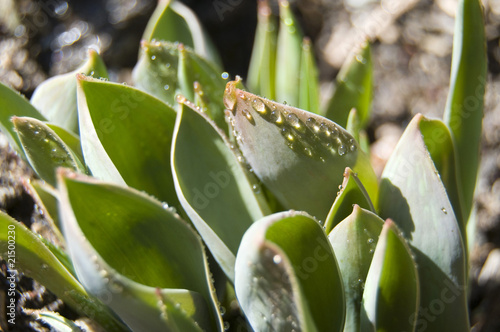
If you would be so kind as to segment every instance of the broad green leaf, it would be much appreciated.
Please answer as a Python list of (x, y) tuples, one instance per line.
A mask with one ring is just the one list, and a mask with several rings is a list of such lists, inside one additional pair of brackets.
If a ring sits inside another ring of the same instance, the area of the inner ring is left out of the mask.
[(458, 172), (460, 180), (460, 190), (463, 194), (464, 218), (468, 217), (472, 208), (474, 191), (479, 167), (484, 97), (487, 74), (487, 62), (485, 32), (481, 1), (477, 0), (460, 0), (455, 18), (455, 26), (450, 84), (450, 90), (444, 115), (444, 119), (450, 130), (456, 147), (457, 155)]
[(435, 119), (429, 119), (422, 117), (419, 123), (419, 129), (423, 137), (426, 148), (429, 152), (435, 167), (439, 174), (440, 178), (444, 185), (449, 199), (451, 203), (461, 231), (462, 238), (467, 244), (466, 221), (464, 217), (463, 194), (458, 185), (458, 175), (456, 171), (456, 161), (453, 143), (450, 132), (446, 125), (442, 121)]
[(185, 96), (188, 100), (194, 100), (195, 91), (194, 87), (197, 81), (203, 88), (203, 92), (206, 98), (211, 119), (214, 120), (218, 127), (227, 132), (228, 128), (224, 115), (224, 108), (221, 102), (223, 97), (226, 80), (222, 78), (221, 73), (213, 66), (208, 62), (198, 56), (187, 48), (179, 45), (178, 50), (179, 54), (178, 73), (177, 71), (179, 85), (181, 94)]
[(360, 151), (358, 143), (344, 129), (327, 119), (316, 114), (270, 101), (236, 88), (233, 81), (227, 84), (224, 101), (234, 129), (240, 149), (255, 173), (263, 183), (276, 197), (285, 209), (303, 210), (320, 220), (324, 220), (335, 199), (338, 186), (342, 183), (345, 167), (350, 167), (359, 177), (373, 201), (377, 201), (377, 180), (369, 162), (364, 153)]
[(56, 169), (59, 167), (66, 167), (75, 170), (82, 170), (83, 166), (79, 162), (72, 153), (70, 148), (57, 136), (57, 134), (44, 123), (37, 119), (26, 117), (13, 117), (12, 121), (28, 161), (35, 172), (43, 179), (53, 186), (56, 186)]
[(380, 217), (391, 218), (401, 230), (402, 234), (409, 243), (417, 264), (420, 283), (420, 313), (417, 319), (417, 329), (427, 328), (431, 331), (469, 331), (466, 286), (466, 258), (460, 227), (445, 189), (419, 129), (419, 124), (422, 120), (422, 115), (417, 115), (408, 126), (385, 167), (380, 187), (379, 202)]
[(179, 206), (170, 169), (170, 151), (176, 113), (172, 108), (148, 94), (134, 88), (124, 85), (102, 81), (79, 75), (78, 80), (78, 96), (80, 123), (80, 132), (82, 139), (82, 148), (86, 163), (95, 177), (121, 184), (125, 183), (130, 186), (144, 191), (173, 206)]
[(294, 16), (287, 0), (279, 0), (280, 22), (277, 41), (276, 58), (276, 75), (275, 82), (276, 100), (282, 103), (286, 103), (293, 106), (298, 106), (299, 100), (300, 70), (302, 47), (302, 33), (298, 24)]
[(270, 7), (268, 0), (262, 0), (258, 2), (258, 17), (257, 26), (254, 43), (247, 76), (247, 85), (250, 91), (258, 95), (271, 99), (275, 99), (276, 56), (277, 32), (278, 28)]
[(181, 107), (178, 112), (172, 149), (172, 166), (175, 185), (181, 204), (216, 259), (230, 280), (234, 282), (234, 260), (241, 239), (244, 233), (253, 222), (261, 218), (268, 213), (268, 208), (262, 202), (262, 193), (258, 193), (258, 184), (249, 182), (242, 165), (221, 132), (207, 117), (184, 104), (190, 105), (187, 101), (181, 100)]
[(255, 331), (342, 331), (345, 313), (343, 286), (339, 268), (331, 247), (326, 236), (318, 222), (305, 213), (289, 211), (270, 215), (254, 223), (243, 237), (236, 261), (236, 295), (243, 311)]
[(304, 38), (302, 45), (302, 52), (300, 60), (300, 68), (299, 95), (298, 108), (304, 109), (310, 112), (320, 114), (319, 99), (319, 82), (318, 71), (314, 57), (312, 46), (309, 38)]
[(373, 66), (371, 58), (370, 44), (366, 42), (359, 51), (352, 59), (344, 64), (337, 76), (337, 86), (325, 112), (325, 116), (335, 122), (344, 127), (346, 126), (349, 113), (354, 107), (357, 111), (361, 128), (365, 128), (370, 116), (370, 107), (372, 99), (373, 87), (372, 78)]
[(328, 234), (334, 227), (351, 214), (354, 205), (358, 205), (362, 208), (369, 210), (375, 214), (375, 209), (370, 198), (367, 193), (357, 174), (352, 171), (348, 166), (344, 173), (344, 178), (342, 183), (339, 187), (339, 190), (336, 198), (327, 216), (324, 224), (325, 226), (325, 232)]
[(147, 92), (173, 106), (175, 103), (175, 97), (180, 91), (177, 79), (177, 71), (179, 59), (177, 49), (179, 44), (155, 41), (150, 42), (146, 41), (141, 41), (141, 56), (133, 70), (132, 75), (134, 83), (137, 88)]
[(227, 131), (227, 125), (224, 118), (224, 108), (220, 101), (222, 100), (226, 81), (221, 76), (221, 72), (215, 66), (199, 56), (190, 48), (182, 44), (163, 42), (154, 42), (150, 43), (143, 43), (142, 47), (145, 55), (135, 67), (133, 73), (134, 81), (139, 88), (173, 105), (176, 94), (181, 94), (190, 100), (195, 100), (195, 83), (202, 85), (204, 95), (208, 108), (207, 112), (219, 127)]
[(21, 143), (12, 123), (10, 119), (14, 116), (23, 117), (31, 117), (42, 121), (46, 120), (43, 115), (38, 112), (29, 102), (28, 100), (18, 92), (8, 87), (0, 82), (0, 129), (6, 136), (12, 147), (25, 159), (26, 159)]
[(135, 331), (157, 331), (163, 329), (175, 331), (222, 331), (222, 325), (209, 275), (207, 261), (201, 240), (189, 226), (170, 210), (163, 207), (161, 203), (146, 195), (133, 189), (102, 182), (62, 170), (59, 174), (61, 214), (64, 232), (77, 275), (89, 292), (101, 299), (111, 308)]
[(406, 242), (399, 234), (399, 230), (391, 220), (387, 220), (384, 225), (375, 250), (368, 274), (366, 278), (361, 320), (361, 331), (414, 331), (419, 307), (419, 282), (416, 264), (413, 259), (411, 251)]
[(59, 126), (50, 123), (46, 123), (47, 126), (55, 132), (60, 139), (64, 142), (74, 155), (83, 166), (83, 160), (84, 160), (79, 136)]
[(344, 331), (360, 331), (361, 312), (363, 292), (365, 288), (365, 283), (374, 252), (383, 224), (383, 220), (373, 213), (363, 209), (355, 204), (351, 214), (341, 222), (330, 232), (328, 236), (339, 265), (343, 282), (345, 294), (346, 318), (345, 320)]
[(191, 9), (179, 1), (165, 0), (160, 0), (143, 34), (143, 39), (151, 42), (155, 40), (162, 41), (177, 42), (182, 43), (194, 49), (196, 53), (220, 67), (221, 61), (216, 49), (196, 16)]
[(95, 50), (89, 49), (88, 58), (83, 65), (74, 71), (64, 74), (55, 76), (41, 83), (35, 90), (31, 99), (31, 103), (52, 123), (74, 133), (79, 133), (77, 106), (77, 92), (76, 74), (81, 74), (93, 76), (99, 78), (108, 78), (108, 74), (104, 62)]
[(68, 306), (80, 314), (94, 320), (107, 331), (129, 331), (127, 327), (100, 301), (88, 295), (84, 288), (37, 236), (36, 236), (22, 224), (0, 211), (0, 256), (6, 260), (10, 270), (23, 273), (39, 282), (61, 299)]

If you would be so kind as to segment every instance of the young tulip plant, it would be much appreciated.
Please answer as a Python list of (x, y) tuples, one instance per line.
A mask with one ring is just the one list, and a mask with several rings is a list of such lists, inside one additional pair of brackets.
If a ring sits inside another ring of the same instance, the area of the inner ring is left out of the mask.
[[(36, 89), (30, 101), (4, 85), (0, 85), (0, 129), (41, 179), (25, 183), (53, 229), (51, 240), (39, 236), (5, 214), (0, 214), (0, 255), (6, 259), (15, 250), (15, 268), (36, 279), (82, 316), (88, 317), (107, 331), (464, 331), (470, 330), (467, 302), (468, 249), (468, 224), (473, 225), (473, 197), (478, 169), (486, 69), (485, 38), (481, 6), (479, 0), (461, 0), (457, 11), (449, 95), (443, 121), (417, 114), (409, 124), (378, 180), (369, 161), (369, 143), (364, 129), (369, 121), (372, 95), (372, 63), (369, 43), (365, 43), (341, 69), (333, 96), (325, 109), (320, 109), (317, 70), (309, 39), (304, 38), (287, 1), (279, 0), (279, 22), (267, 0), (258, 1), (258, 23), (248, 77), (227, 82), (228, 74), (221, 71), (219, 58), (193, 13), (178, 1), (160, 1), (144, 33), (139, 60), (133, 71), (134, 87), (108, 81), (106, 69), (97, 52), (90, 51), (88, 61), (75, 71), (46, 80)], [(54, 312), (43, 310), (33, 312), (41, 320), (64, 331), (72, 331), (76, 324)]]

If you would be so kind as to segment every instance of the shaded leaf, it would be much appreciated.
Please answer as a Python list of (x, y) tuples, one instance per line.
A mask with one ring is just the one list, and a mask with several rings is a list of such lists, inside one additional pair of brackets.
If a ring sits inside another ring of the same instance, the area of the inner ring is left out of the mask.
[(419, 282), (416, 264), (412, 258), (412, 254), (404, 239), (399, 236), (399, 231), (391, 220), (387, 220), (380, 235), (366, 280), (363, 296), (363, 313), (361, 317), (361, 331), (414, 331), (419, 307)]
[[(419, 130), (419, 124), (422, 120), (420, 113), (411, 121), (386, 165), (380, 186), (379, 205), (380, 216), (384, 218), (391, 218), (401, 230), (402, 234), (409, 243), (417, 264), (421, 289), (420, 302), (421, 309), (417, 322), (417, 328), (427, 327), (433, 331), (447, 330), (460, 331), (468, 331), (469, 327), (466, 296), (466, 270), (464, 246), (460, 228), (445, 189)], [(437, 298), (439, 311), (436, 305)], [(432, 314), (427, 315), (430, 309)]]
[(325, 220), (325, 231), (327, 234), (339, 223), (350, 215), (354, 205), (358, 205), (362, 208), (369, 210), (375, 214), (375, 209), (370, 198), (367, 193), (357, 174), (352, 171), (348, 166), (345, 170), (342, 185), (339, 186), (339, 191), (335, 200)]
[(102, 81), (79, 75), (78, 80), (78, 97), (82, 144), (82, 148), (86, 163), (95, 177), (118, 183), (124, 183), (137, 189), (142, 190), (173, 206), (179, 206), (170, 169), (170, 151), (176, 113), (172, 108), (148, 94), (134, 88), (124, 85)]
[(349, 167), (358, 174), (372, 200), (377, 201), (377, 180), (366, 156), (359, 150), (359, 146), (349, 133), (336, 124), (318, 115), (270, 101), (236, 88), (233, 82), (227, 84), (224, 101), (231, 117), (230, 122), (234, 128), (239, 146), (244, 156), (257, 176), (276, 197), (285, 209), (293, 209), (306, 211), (320, 220), (324, 220), (336, 196), (338, 186), (342, 183), (345, 167)]
[(236, 259), (236, 295), (243, 311), (255, 331), (342, 331), (345, 313), (343, 287), (339, 269), (331, 247), (320, 225), (312, 218), (304, 213), (289, 211), (268, 216), (254, 223), (244, 236)]
[(76, 159), (83, 165), (83, 160), (84, 160), (80, 142), (80, 137), (75, 134), (66, 130), (66, 129), (50, 123), (46, 123), (47, 126), (55, 132), (58, 137), (62, 140), (71, 151)]
[(345, 294), (346, 318), (345, 320), (344, 331), (360, 331), (362, 299), (365, 286), (366, 279), (372, 259), (373, 255), (383, 224), (383, 220), (373, 213), (354, 204), (354, 208), (349, 216), (342, 221), (330, 232), (328, 236), (338, 262), (343, 282)]
[(456, 171), (456, 160), (453, 142), (449, 130), (442, 121), (435, 119), (429, 119), (422, 117), (419, 123), (419, 129), (422, 135), (426, 148), (429, 152), (440, 178), (444, 185), (449, 199), (453, 206), (453, 209), (459, 225), (464, 243), (467, 243), (466, 224), (466, 220), (464, 219), (463, 192), (459, 189), (458, 182), (458, 175)]
[(66, 167), (75, 170), (82, 170), (83, 166), (79, 162), (72, 153), (70, 148), (59, 138), (55, 132), (42, 122), (36, 119), (27, 117), (13, 117), (12, 121), (19, 138), (28, 161), (35, 172), (43, 179), (53, 186), (56, 186), (56, 176), (55, 172), (58, 167)]
[(21, 143), (17, 134), (11, 121), (11, 116), (25, 117), (29, 117), (44, 121), (46, 120), (43, 115), (38, 112), (20, 93), (8, 87), (0, 82), (0, 129), (6, 136), (12, 147), (25, 159), (26, 159)]
[(93, 49), (89, 49), (88, 58), (84, 64), (74, 71), (64, 74), (52, 77), (41, 83), (35, 90), (31, 98), (31, 103), (52, 123), (74, 133), (78, 133), (79, 131), (77, 108), (77, 93), (76, 74), (81, 74), (88, 75), (99, 78), (108, 78), (108, 74), (103, 61), (97, 52)]
[(325, 116), (335, 122), (344, 127), (346, 126), (349, 113), (353, 107), (357, 110), (361, 129), (366, 126), (370, 116), (370, 107), (372, 99), (373, 89), (372, 77), (373, 67), (371, 56), (370, 44), (366, 42), (350, 61), (345, 62), (336, 78), (337, 86), (325, 112)]
[(172, 153), (172, 163), (175, 185), (181, 204), (216, 259), (230, 280), (234, 280), (234, 259), (242, 236), (251, 224), (262, 217), (269, 211), (263, 200), (262, 194), (255, 191), (258, 187), (257, 183), (252, 183), (248, 180), (242, 165), (222, 134), (206, 116), (184, 105), (187, 101), (181, 99), (182, 104), (177, 117)]
[(458, 6), (455, 22), (450, 88), (444, 116), (445, 122), (450, 129), (456, 148), (461, 191), (463, 192), (464, 219), (468, 217), (472, 208), (475, 185), (479, 166), (484, 97), (487, 71), (487, 62), (485, 32), (481, 1), (475, 0), (460, 0)]
[(77, 280), (42, 242), (39, 237), (36, 236), (22, 224), (16, 221), (4, 213), (0, 211), (0, 254), (4, 259), (8, 259), (12, 250), (9, 246), (9, 241), (15, 236), (15, 269), (25, 274), (41, 283), (48, 289), (61, 299), (67, 305), (80, 314), (94, 320), (107, 331), (129, 331), (127, 327), (101, 302), (94, 298), (88, 295), (82, 286)]
[(150, 197), (135, 190), (97, 181), (62, 170), (59, 174), (61, 196), (60, 201), (64, 232), (77, 275), (89, 292), (102, 299), (135, 331), (154, 331), (162, 328), (177, 331), (221, 331), (221, 323), (208, 270), (207, 260), (201, 240), (189, 226), (175, 214)]
[(196, 53), (220, 67), (221, 61), (216, 49), (205, 30), (196, 16), (191, 9), (179, 1), (165, 0), (160, 0), (147, 25), (142, 38), (150, 42), (157, 40), (182, 43), (194, 49)]

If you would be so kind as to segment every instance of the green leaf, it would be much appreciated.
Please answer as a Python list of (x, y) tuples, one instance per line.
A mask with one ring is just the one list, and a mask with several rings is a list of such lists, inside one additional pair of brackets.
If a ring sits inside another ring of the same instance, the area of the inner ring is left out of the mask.
[(31, 100), (32, 105), (36, 107), (50, 122), (74, 133), (78, 133), (79, 131), (77, 108), (77, 93), (76, 74), (83, 74), (97, 77), (108, 78), (108, 74), (104, 62), (95, 50), (89, 49), (88, 58), (84, 64), (74, 71), (64, 74), (55, 76), (41, 83), (34, 91)]
[(10, 270), (21, 272), (38, 281), (62, 300), (67, 305), (78, 313), (95, 321), (107, 331), (129, 331), (127, 327), (101, 302), (87, 294), (82, 286), (41, 240), (30, 231), (22, 224), (0, 211), (0, 256), (7, 260), (8, 264), (12, 263)]
[(305, 110), (318, 114), (320, 113), (319, 100), (319, 83), (318, 70), (315, 61), (310, 39), (306, 37), (303, 41), (300, 67), (299, 96), (298, 107)]
[(233, 81), (227, 84), (224, 101), (231, 118), (230, 122), (234, 128), (239, 146), (245, 158), (261, 181), (276, 197), (285, 209), (303, 210), (316, 217), (320, 220), (324, 220), (335, 199), (338, 186), (342, 183), (345, 167), (349, 167), (358, 174), (372, 200), (377, 201), (377, 180), (369, 162), (364, 153), (360, 151), (358, 143), (346, 131), (336, 124), (316, 114), (270, 101), (236, 88)]
[(276, 100), (294, 106), (298, 106), (299, 100), (300, 71), (302, 47), (302, 33), (293, 14), (288, 1), (284, 0), (279, 0), (280, 19), (280, 23), (277, 42), (276, 59), (276, 77), (275, 82)]
[(458, 168), (460, 181), (460, 189), (463, 193), (464, 218), (468, 217), (472, 208), (475, 185), (479, 166), (484, 97), (487, 73), (487, 61), (485, 32), (481, 2), (477, 0), (461, 0), (458, 4), (455, 22), (450, 89), (444, 116), (445, 122), (451, 130), (457, 153)]
[(78, 80), (78, 97), (82, 144), (82, 148), (86, 163), (95, 177), (121, 184), (125, 184), (144, 191), (173, 206), (179, 206), (170, 169), (170, 151), (176, 113), (172, 108), (148, 94), (134, 88), (124, 85), (102, 81), (79, 75)]
[(360, 127), (359, 118), (357, 112), (355, 108), (352, 108), (349, 112), (346, 125), (346, 129), (358, 142), (360, 138), (360, 131), (363, 129)]
[(348, 166), (344, 173), (344, 178), (342, 183), (339, 187), (339, 191), (335, 200), (325, 220), (325, 232), (328, 234), (334, 227), (351, 214), (352, 208), (355, 204), (374, 213), (375, 213), (375, 209), (370, 198), (367, 193), (357, 174), (352, 171)]
[[(175, 185), (181, 204), (216, 259), (230, 280), (234, 281), (234, 259), (241, 239), (244, 233), (252, 223), (265, 215), (268, 211), (267, 206), (262, 202), (263, 196), (257, 192), (259, 188), (257, 183), (251, 183), (247, 177), (243, 166), (229, 146), (228, 142), (214, 124), (203, 114), (181, 104), (176, 123), (172, 153), (172, 163)], [(180, 101), (191, 105), (187, 101)]]
[(64, 142), (71, 151), (76, 159), (83, 165), (83, 153), (81, 148), (80, 137), (75, 134), (66, 130), (66, 129), (50, 123), (46, 123), (47, 126), (54, 131), (59, 138)]
[(162, 41), (177, 42), (182, 43), (194, 49), (196, 53), (217, 65), (221, 68), (221, 61), (216, 49), (196, 16), (191, 9), (179, 1), (164, 0), (160, 0), (143, 34), (143, 39), (151, 42), (155, 40)]
[(416, 264), (412, 258), (412, 254), (405, 240), (400, 237), (398, 229), (391, 220), (387, 220), (384, 224), (366, 279), (361, 320), (361, 331), (414, 331), (419, 307), (419, 282)]
[(221, 103), (226, 82), (221, 76), (220, 71), (209, 62), (199, 56), (190, 48), (182, 44), (163, 42), (142, 43), (142, 48), (145, 55), (134, 68), (133, 75), (134, 81), (139, 88), (163, 100), (172, 106), (176, 95), (181, 94), (190, 100), (195, 100), (195, 84), (201, 85), (207, 106), (207, 112), (219, 127), (227, 131), (227, 125), (224, 118), (224, 109)]
[(357, 110), (361, 129), (366, 126), (370, 116), (370, 107), (372, 99), (373, 87), (372, 78), (373, 66), (371, 56), (370, 44), (367, 41), (361, 48), (358, 54), (355, 54), (350, 61), (345, 62), (337, 76), (337, 86), (325, 112), (325, 116), (335, 122), (344, 127), (346, 126), (349, 113), (353, 107)]
[(275, 99), (276, 55), (277, 32), (278, 28), (271, 9), (267, 0), (258, 1), (258, 20), (254, 43), (247, 76), (247, 85), (250, 91), (258, 95), (271, 99)]
[(373, 213), (363, 209), (355, 204), (351, 214), (341, 222), (330, 232), (328, 236), (338, 262), (342, 277), (345, 293), (346, 318), (345, 320), (344, 331), (360, 331), (360, 320), (363, 292), (365, 288), (365, 283), (374, 252), (383, 224), (383, 220)]
[(58, 200), (57, 198), (58, 194), (54, 188), (46, 182), (42, 180), (32, 180), (28, 181), (23, 181), (23, 185), (24, 189), (33, 199), (38, 208), (44, 216), (44, 218), (50, 230), (55, 236), (55, 238), (50, 238), (44, 234), (45, 237), (60, 246), (64, 246), (64, 239), (60, 230), (60, 225), (58, 211)]
[(102, 182), (62, 170), (59, 174), (61, 196), (60, 201), (64, 232), (78, 276), (89, 292), (102, 299), (135, 331), (155, 331), (169, 328), (173, 331), (222, 331), (222, 325), (209, 275), (207, 261), (201, 240), (189, 226), (169, 209), (165, 209), (161, 203), (136, 190)]
[(384, 218), (391, 218), (401, 230), (403, 235), (409, 243), (417, 264), (421, 289), (420, 298), (420, 312), (417, 321), (417, 329), (427, 328), (431, 331), (451, 330), (456, 331), (469, 331), (466, 286), (466, 261), (463, 241), (459, 225), (444, 186), (419, 130), (419, 124), (422, 120), (422, 115), (417, 115), (408, 126), (395, 149), (384, 170), (380, 187), (379, 214)]
[(458, 175), (456, 171), (456, 160), (454, 151), (454, 147), (450, 132), (446, 125), (441, 121), (437, 119), (429, 119), (422, 117), (419, 123), (419, 129), (423, 137), (426, 148), (429, 152), (433, 162), (445, 187), (449, 199), (451, 203), (461, 231), (462, 238), (467, 244), (466, 221), (464, 217), (463, 194), (458, 185)]
[(0, 129), (6, 136), (12, 147), (25, 159), (26, 159), (21, 143), (17, 134), (11, 121), (11, 117), (15, 116), (22, 117), (31, 117), (42, 121), (46, 120), (43, 115), (38, 112), (20, 93), (8, 87), (0, 82)]
[(343, 287), (339, 269), (331, 247), (321, 227), (316, 220), (304, 213), (291, 211), (270, 215), (254, 223), (243, 237), (236, 261), (236, 295), (243, 311), (255, 331), (342, 331), (345, 313)]
[(13, 117), (12, 120), (27, 159), (34, 171), (43, 179), (53, 186), (57, 185), (55, 172), (58, 167), (66, 167), (75, 170), (84, 168), (77, 160), (72, 153), (70, 148), (59, 138), (55, 132), (42, 122), (36, 119), (27, 117)]
[(50, 311), (46, 311), (42, 309), (36, 313), (37, 319), (38, 321), (42, 322), (45, 326), (49, 326), (51, 330), (61, 332), (80, 332), (82, 331), (81, 327), (76, 324), (72, 321), (63, 316), (56, 312)]

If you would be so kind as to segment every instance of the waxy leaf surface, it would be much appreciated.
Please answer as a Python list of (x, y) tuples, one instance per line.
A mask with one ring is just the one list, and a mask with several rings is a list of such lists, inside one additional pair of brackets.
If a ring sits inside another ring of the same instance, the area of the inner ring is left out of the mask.
[(207, 261), (201, 240), (187, 223), (159, 202), (144, 194), (132, 189), (98, 181), (94, 179), (61, 171), (59, 177), (61, 194), (60, 201), (64, 234), (67, 240), (69, 251), (79, 279), (89, 292), (102, 299), (135, 331), (152, 331), (164, 329), (175, 331), (221, 331), (221, 323), (209, 274)]
[(335, 199), (338, 186), (342, 183), (345, 167), (349, 167), (358, 174), (372, 200), (376, 201), (377, 193), (377, 180), (368, 160), (350, 134), (336, 124), (316, 114), (270, 101), (236, 88), (234, 82), (228, 82), (224, 99), (238, 144), (246, 160), (255, 173), (286, 209), (303, 210), (323, 221)]
[(236, 281), (235, 288), (237, 297), (243, 311), (255, 331), (342, 331), (345, 313), (342, 281), (337, 263), (331, 247), (325, 234), (318, 222), (305, 213), (289, 211), (270, 215), (258, 221), (245, 233), (236, 260)]

